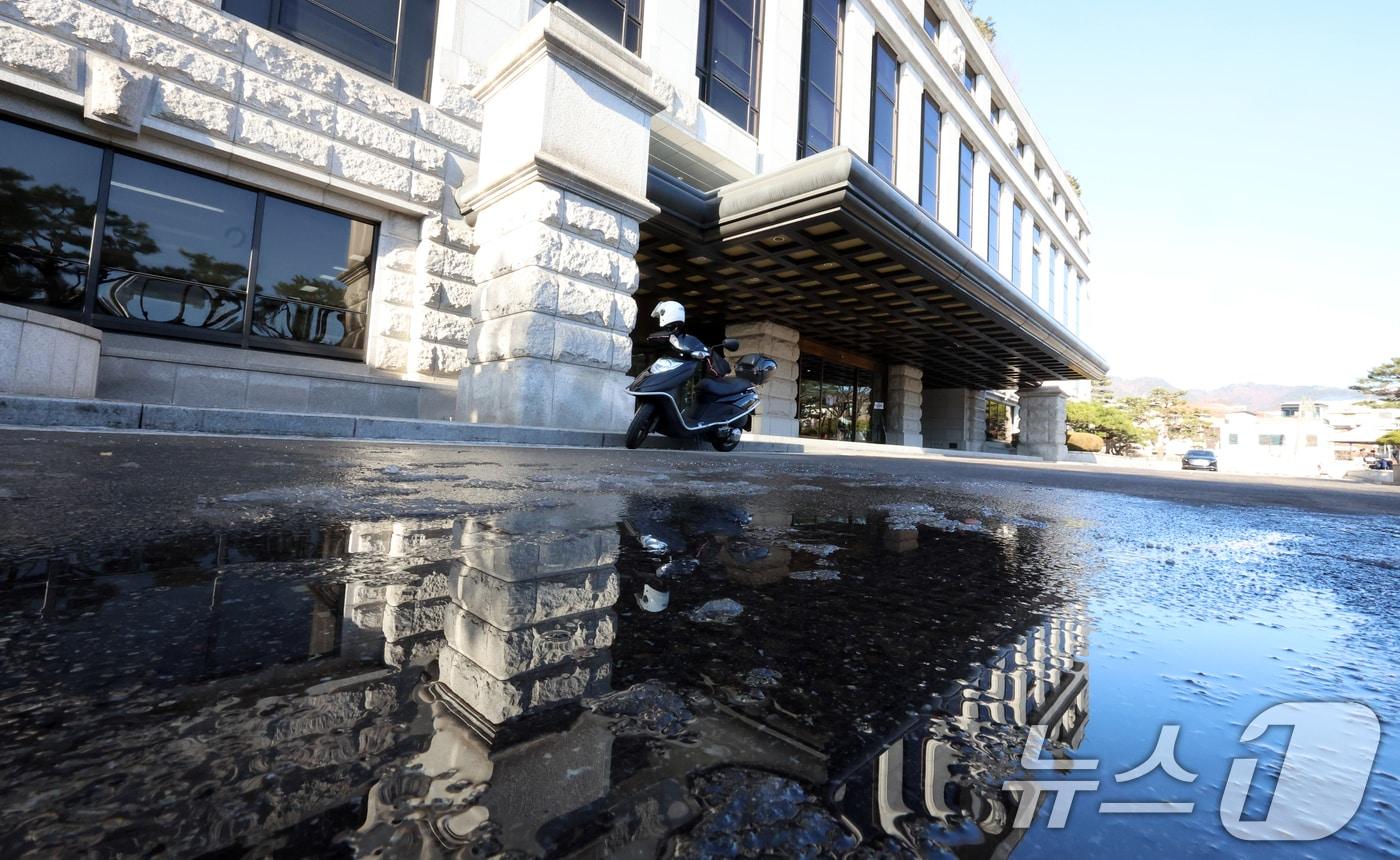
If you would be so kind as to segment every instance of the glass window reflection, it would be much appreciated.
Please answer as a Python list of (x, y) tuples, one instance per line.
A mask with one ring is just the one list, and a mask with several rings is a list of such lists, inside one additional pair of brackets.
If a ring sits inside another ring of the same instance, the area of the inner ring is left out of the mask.
[(269, 196), (265, 203), (257, 278), (257, 295), (253, 326), (255, 334), (351, 348), (363, 347), (365, 314), (368, 309), (374, 230), (373, 225)]
[[(248, 346), (303, 349), (295, 340), (327, 355), (361, 351), (365, 346), (376, 225), (200, 175), (0, 119), (0, 302), (38, 303), (104, 327)], [(250, 266), (257, 258), (257, 288), (249, 290)], [(100, 224), (101, 244), (93, 254), (94, 226)], [(96, 257), (99, 272), (88, 272), (89, 257)]]
[(245, 289), (257, 195), (252, 191), (123, 155), (115, 157), (103, 237), (102, 266), (223, 287)]
[(44, 304), (50, 309), (81, 311), (101, 173), (102, 149), (12, 123), (0, 122), (0, 301)]

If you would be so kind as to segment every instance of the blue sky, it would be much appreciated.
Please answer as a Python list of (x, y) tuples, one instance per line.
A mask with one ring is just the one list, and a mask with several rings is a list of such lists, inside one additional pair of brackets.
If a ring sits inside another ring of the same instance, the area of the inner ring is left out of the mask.
[(1207, 387), (1233, 382), (1349, 385), (1369, 368), (1400, 353), (1400, 94), (1400, 3), (1387, 0), (1333, 6), (1264, 0), (1157, 2), (1134, 0), (978, 0), (977, 13), (996, 20), (998, 56), (1062, 167), (1079, 178), (1093, 231), (1091, 246), (1095, 327), (1089, 337), (1117, 376), (1159, 375), (1182, 387)]

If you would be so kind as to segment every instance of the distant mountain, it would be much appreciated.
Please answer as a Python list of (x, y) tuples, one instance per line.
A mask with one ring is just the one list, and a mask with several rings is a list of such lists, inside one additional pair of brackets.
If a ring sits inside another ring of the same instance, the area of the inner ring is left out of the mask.
[[(1253, 411), (1276, 411), (1281, 403), (1306, 399), (1323, 401), (1360, 399), (1360, 394), (1349, 389), (1330, 386), (1238, 383), (1210, 389), (1187, 389), (1188, 400), (1199, 405), (1219, 409), (1243, 409)], [(1115, 378), (1111, 379), (1113, 395), (1120, 397), (1145, 395), (1156, 387), (1177, 388), (1166, 380), (1158, 377)]]

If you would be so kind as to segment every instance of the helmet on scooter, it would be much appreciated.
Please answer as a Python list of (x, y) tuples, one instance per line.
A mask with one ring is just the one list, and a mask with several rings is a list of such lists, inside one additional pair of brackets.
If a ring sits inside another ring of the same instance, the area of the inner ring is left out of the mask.
[(658, 303), (652, 312), (651, 317), (658, 320), (660, 327), (677, 331), (685, 324), (685, 308), (678, 302), (669, 300)]

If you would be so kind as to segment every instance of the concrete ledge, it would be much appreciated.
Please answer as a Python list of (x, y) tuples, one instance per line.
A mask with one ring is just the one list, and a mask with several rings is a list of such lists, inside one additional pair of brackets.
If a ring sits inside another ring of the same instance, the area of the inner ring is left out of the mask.
[(419, 421), (365, 417), (358, 417), (352, 434), (356, 438), (390, 440), (447, 441), (471, 443), (490, 443), (600, 447), (605, 444), (605, 434), (596, 431), (481, 424), (443, 421)]
[(62, 398), (91, 398), (95, 392), (102, 333), (96, 329), (59, 316), (0, 302), (0, 392)]
[[(622, 448), (625, 434), (597, 431), (311, 413), (292, 413), (103, 401), (0, 395), (0, 425), (135, 430), (232, 435), (284, 436), (391, 441)], [(1035, 461), (1036, 457), (956, 451), (927, 451), (909, 446), (867, 444), (746, 434), (737, 452), (928, 458), (957, 458)], [(656, 450), (711, 451), (709, 444), (652, 435), (644, 448)]]
[(142, 429), (239, 435), (275, 435), (306, 436), (332, 438), (354, 436), (356, 419), (352, 416), (317, 414), (262, 412), (162, 405), (145, 405), (140, 424)]
[(71, 427), (109, 429), (136, 429), (141, 426), (142, 408), (140, 404), (104, 401), (9, 395), (0, 395), (0, 424), (24, 426)]

